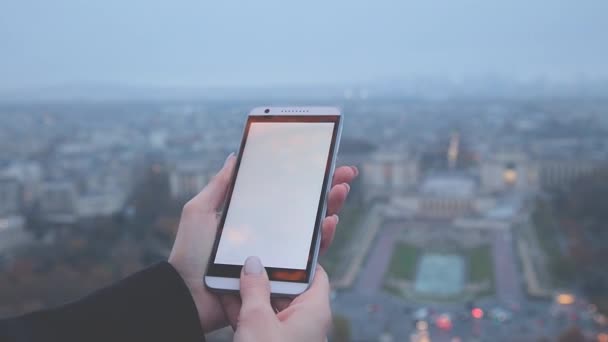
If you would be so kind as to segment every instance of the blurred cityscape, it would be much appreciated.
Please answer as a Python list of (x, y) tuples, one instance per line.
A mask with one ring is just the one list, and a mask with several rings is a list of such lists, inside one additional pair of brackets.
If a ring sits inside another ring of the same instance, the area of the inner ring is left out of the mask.
[[(323, 94), (290, 100), (286, 95), (271, 102), (341, 105), (346, 119), (338, 164), (354, 164), (361, 170), (344, 208), (333, 245), (320, 261), (331, 276), (334, 326), (330, 341), (608, 341), (608, 229), (608, 100), (604, 97), (577, 94), (554, 96), (444, 96), (428, 98), (389, 93), (383, 96), (363, 88), (349, 88), (330, 98)], [(182, 205), (207, 183), (229, 153), (237, 150), (247, 112), (268, 98), (253, 93), (248, 100), (86, 101), (26, 102), (0, 105), (0, 318), (65, 303), (168, 257), (176, 230)], [(229, 339), (230, 333), (224, 330), (209, 337), (218, 341)]]

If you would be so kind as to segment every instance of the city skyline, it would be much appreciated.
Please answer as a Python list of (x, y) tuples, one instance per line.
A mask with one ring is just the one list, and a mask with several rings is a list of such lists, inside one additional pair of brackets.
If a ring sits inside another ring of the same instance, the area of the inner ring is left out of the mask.
[(158, 87), (144, 85), (95, 82), (70, 83), (45, 87), (30, 87), (6, 90), (0, 89), (0, 104), (40, 104), (58, 102), (68, 103), (73, 101), (80, 102), (156, 102), (169, 101), (198, 103), (208, 101), (249, 101), (253, 103), (305, 103), (333, 103), (347, 101), (390, 99), (397, 101), (419, 100), (430, 101), (449, 99), (471, 99), (482, 100), (494, 98), (528, 99), (541, 98), (593, 98), (600, 99), (608, 97), (608, 79), (591, 79), (582, 77), (576, 80), (560, 81), (543, 78), (519, 80), (493, 75), (482, 77), (456, 79), (425, 77), (394, 79), (380, 79), (367, 82), (349, 83), (303, 84), (289, 83), (256, 87), (252, 86), (228, 87), (204, 87), (200, 86)]
[[(587, 337), (608, 333), (606, 297), (608, 280), (603, 262), (606, 256), (605, 205), (608, 152), (608, 119), (605, 100), (589, 98), (482, 99), (477, 97), (444, 101), (363, 100), (360, 90), (352, 92), (359, 100), (343, 100), (345, 121), (337, 165), (356, 165), (359, 176), (351, 186), (333, 244), (320, 259), (332, 282), (332, 305), (335, 322), (346, 322), (349, 338), (334, 331), (331, 341), (370, 341), (389, 334), (399, 341), (411, 335), (438, 341), (490, 337), (494, 340), (537, 340), (542, 337), (557, 338), (571, 324)], [(0, 278), (10, 280), (0, 283), (0, 317), (63, 303), (168, 257), (183, 205), (204, 187), (238, 145), (247, 113), (258, 100), (243, 101), (68, 103), (1, 105), (0, 156)], [(251, 188), (245, 211), (267, 202), (255, 193), (273, 194), (285, 187), (277, 175)], [(293, 198), (282, 197), (288, 204), (303, 200), (308, 189), (291, 189)], [(275, 217), (280, 224), (286, 215), (303, 224), (291, 207)], [(229, 341), (230, 331), (227, 337), (209, 336), (209, 341)], [(251, 174), (256, 180), (266, 169), (254, 168)], [(282, 137), (279, 152), (290, 155)], [(272, 257), (285, 254), (274, 247)], [(323, 140), (306, 135), (313, 142)], [(301, 179), (312, 174), (292, 176)]]

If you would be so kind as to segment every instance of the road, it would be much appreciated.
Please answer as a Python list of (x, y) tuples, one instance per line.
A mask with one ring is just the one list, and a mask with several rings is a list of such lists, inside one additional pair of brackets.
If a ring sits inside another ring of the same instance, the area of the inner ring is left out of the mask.
[(506, 304), (517, 303), (521, 303), (522, 299), (522, 294), (520, 273), (517, 267), (517, 261), (513, 241), (512, 234), (510, 230), (495, 231), (492, 241), (492, 245), (494, 268), (496, 293), (499, 300)]
[(383, 218), (380, 205), (374, 205), (357, 228), (357, 232), (351, 244), (345, 252), (346, 255), (340, 265), (345, 268), (345, 272), (338, 279), (332, 279), (332, 286), (335, 288), (350, 288), (357, 279), (363, 266), (369, 250), (373, 248), (373, 244), (376, 240), (377, 233), (381, 231)]
[[(394, 225), (385, 225), (377, 234), (353, 287), (339, 291), (333, 301), (332, 306), (335, 314), (346, 318), (350, 321), (351, 341), (377, 341), (379, 336), (388, 332), (398, 341), (405, 341), (415, 330), (415, 321), (414, 312), (421, 307), (428, 307), (430, 314), (426, 319), (429, 324), (429, 332), (432, 341), (452, 341), (452, 337), (459, 337), (467, 341), (536, 341), (543, 336), (554, 338), (573, 322), (550, 315), (552, 304), (550, 300), (530, 300), (523, 294), (521, 278), (514, 248), (512, 231), (506, 230), (494, 231), (490, 237), (496, 286), (496, 296), (479, 299), (474, 302), (486, 312), (482, 320), (472, 319), (464, 302), (444, 303), (415, 303), (386, 293), (382, 289), (385, 274), (389, 265), (395, 243), (402, 227)], [(453, 327), (448, 331), (440, 330), (433, 324), (439, 313), (448, 313), (453, 319)], [(512, 319), (505, 322), (499, 322), (490, 318), (489, 312), (498, 306), (512, 312)], [(588, 317), (586, 322), (577, 322), (590, 326)], [(517, 304), (519, 310), (514, 310), (513, 304)]]
[[(549, 315), (550, 301), (538, 301), (536, 302), (525, 302), (519, 314), (514, 315), (512, 320), (501, 323), (495, 321), (486, 316), (481, 320), (471, 319), (464, 304), (455, 305), (435, 304), (425, 305), (429, 310), (430, 314), (427, 320), (432, 341), (451, 341), (453, 337), (459, 337), (466, 341), (538, 341), (541, 336), (555, 337), (572, 323), (561, 321)], [(407, 337), (415, 332), (415, 322), (414, 311), (424, 305), (418, 305), (385, 293), (365, 294), (352, 291), (342, 291), (337, 295), (332, 304), (334, 314), (345, 317), (350, 321), (351, 341), (376, 341), (381, 334), (388, 332), (394, 337), (394, 341), (407, 341)], [(434, 317), (440, 313), (448, 313), (454, 318), (452, 330), (444, 331), (434, 326)], [(481, 306), (487, 312), (497, 304), (487, 302)]]
[(386, 228), (380, 232), (378, 234), (364, 266), (359, 273), (355, 286), (356, 290), (360, 293), (367, 294), (373, 294), (382, 291), (382, 287), (385, 273), (390, 263), (390, 259), (392, 255), (396, 237), (399, 231), (399, 227)]

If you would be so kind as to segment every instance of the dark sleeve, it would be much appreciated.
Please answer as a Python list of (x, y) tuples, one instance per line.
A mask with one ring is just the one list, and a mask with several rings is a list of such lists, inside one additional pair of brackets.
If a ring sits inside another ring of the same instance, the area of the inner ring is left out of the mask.
[(75, 302), (53, 309), (27, 314), (23, 316), (0, 321), (0, 342), (77, 341), (141, 341), (152, 342), (157, 341), (202, 342), (204, 338), (197, 311), (189, 290), (176, 270), (168, 262), (163, 262), (135, 274), (109, 287), (100, 290)]

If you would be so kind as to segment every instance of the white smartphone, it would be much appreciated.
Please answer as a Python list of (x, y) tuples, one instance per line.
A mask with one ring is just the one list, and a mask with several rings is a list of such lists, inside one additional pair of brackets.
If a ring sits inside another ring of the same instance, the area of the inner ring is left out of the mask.
[(322, 223), (326, 213), (327, 198), (333, 177), (343, 121), (340, 111), (333, 107), (260, 107), (252, 110), (247, 119), (231, 184), (228, 190), (214, 245), (204, 280), (207, 287), (215, 291), (238, 291), (240, 274), (245, 259), (250, 256), (258, 256), (269, 274), (272, 295), (295, 296), (305, 291), (314, 277), (321, 239)]

